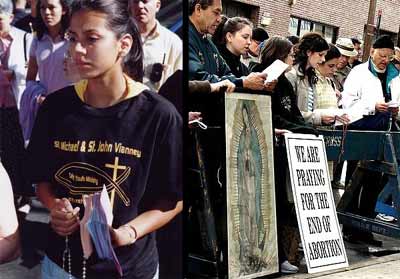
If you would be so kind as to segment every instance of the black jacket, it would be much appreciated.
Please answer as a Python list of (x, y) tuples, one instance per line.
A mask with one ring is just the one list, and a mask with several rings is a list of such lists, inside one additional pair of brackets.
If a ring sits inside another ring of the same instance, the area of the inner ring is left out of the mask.
[[(310, 134), (308, 133), (316, 134), (316, 130), (310, 125), (305, 122), (297, 105), (297, 98), (295, 94), (292, 85), (283, 73), (278, 79), (278, 82), (272, 94), (271, 92), (272, 112), (273, 124), (274, 128), (281, 129), (286, 129), (295, 133), (299, 133)], [(266, 68), (260, 64), (252, 66), (252, 70), (256, 72), (260, 72)]]
[(237, 56), (228, 50), (225, 45), (221, 46), (218, 46), (221, 56), (222, 56), (234, 75), (238, 78), (240, 78), (244, 76), (247, 76), (250, 72), (246, 65), (241, 62), (240, 60), (240, 56)]

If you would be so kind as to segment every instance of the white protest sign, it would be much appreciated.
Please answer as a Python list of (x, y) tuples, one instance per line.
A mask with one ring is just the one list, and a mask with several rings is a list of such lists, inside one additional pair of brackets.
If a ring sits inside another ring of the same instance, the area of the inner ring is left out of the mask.
[(313, 273), (340, 268), (347, 267), (348, 262), (338, 220), (329, 177), (327, 160), (324, 141), (322, 136), (318, 137), (313, 135), (293, 134), (285, 134), (285, 138), (293, 196), (295, 202), (297, 218), (303, 246), (308, 272)]

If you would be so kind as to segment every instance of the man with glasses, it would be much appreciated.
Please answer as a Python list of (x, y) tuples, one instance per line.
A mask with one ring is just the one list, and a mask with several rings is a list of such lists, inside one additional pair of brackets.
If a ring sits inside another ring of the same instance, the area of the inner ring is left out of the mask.
[(399, 84), (399, 73), (395, 66), (391, 62), (394, 52), (394, 45), (389, 36), (385, 35), (377, 38), (371, 48), (369, 60), (351, 70), (344, 85), (343, 95), (343, 108), (348, 110), (353, 121), (350, 125), (353, 129), (364, 130), (386, 130), (388, 127), (390, 116), (397, 116), (399, 110), (398, 106), (393, 106), (390, 104), (399, 102), (400, 89)]
[(143, 45), (144, 55), (143, 65), (144, 63), (144, 78), (143, 82), (153, 90), (158, 91), (162, 84), (174, 73), (178, 70), (182, 70), (182, 41), (177, 35), (163, 26), (157, 21), (156, 16), (161, 6), (161, 0), (129, 0), (131, 14), (137, 23), (141, 34)]
[(336, 89), (340, 92), (342, 92), (344, 83), (351, 70), (352, 69), (348, 66), (349, 58), (355, 56), (359, 53), (355, 50), (352, 40), (348, 38), (338, 38), (335, 45), (341, 53), (341, 57), (339, 59), (337, 66), (337, 70), (334, 74), (333, 79)]
[[(368, 61), (352, 69), (344, 85), (343, 98), (343, 108), (347, 110), (349, 116), (352, 121), (347, 128), (353, 130), (367, 130), (384, 131), (389, 129), (390, 121), (396, 118), (399, 110), (400, 92), (400, 82), (399, 73), (391, 61), (393, 57), (394, 49), (394, 44), (389, 36), (385, 35), (377, 38), (373, 44)], [(351, 212), (358, 212), (364, 216), (371, 218), (376, 218), (375, 207), (377, 197), (382, 189), (383, 185), (382, 181), (382, 174), (379, 172), (368, 171), (365, 175), (361, 182), (363, 189), (361, 193), (353, 193), (353, 199), (346, 211)], [(371, 232), (362, 232), (355, 229), (344, 227), (343, 232), (346, 239), (350, 241), (360, 241), (374, 245), (382, 245), (381, 241), (375, 240)], [(393, 124), (392, 129), (396, 127)]]

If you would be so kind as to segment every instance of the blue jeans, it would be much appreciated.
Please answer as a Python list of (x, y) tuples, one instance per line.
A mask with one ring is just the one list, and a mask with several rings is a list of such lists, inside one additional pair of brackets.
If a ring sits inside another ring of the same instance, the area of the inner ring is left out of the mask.
[[(54, 278), (61, 279), (70, 279), (69, 274), (46, 256), (45, 256), (42, 262), (41, 273), (41, 278), (44, 279), (56, 279)], [(159, 279), (159, 266), (157, 266), (157, 270), (155, 275), (154, 275), (153, 279)], [(72, 279), (77, 279), (76, 277), (72, 276)]]

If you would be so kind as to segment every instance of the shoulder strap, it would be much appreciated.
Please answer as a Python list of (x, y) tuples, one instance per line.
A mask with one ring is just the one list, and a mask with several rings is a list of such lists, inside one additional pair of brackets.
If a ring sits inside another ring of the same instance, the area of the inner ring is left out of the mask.
[(27, 44), (26, 40), (28, 33), (25, 33), (24, 36), (24, 41), (23, 39), (24, 47), (24, 57), (26, 64), (27, 62), (27, 54), (26, 49), (27, 51), (26, 47), (27, 49)]

